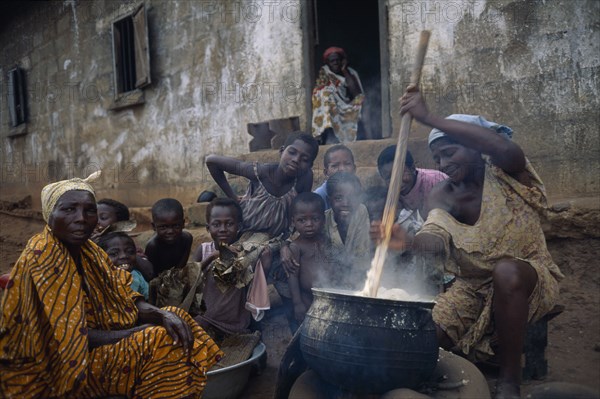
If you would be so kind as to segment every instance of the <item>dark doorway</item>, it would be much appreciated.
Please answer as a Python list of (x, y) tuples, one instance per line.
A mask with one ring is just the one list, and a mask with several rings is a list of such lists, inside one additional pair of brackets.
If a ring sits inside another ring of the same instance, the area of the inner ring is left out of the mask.
[(359, 124), (358, 139), (376, 139), (382, 137), (381, 94), (381, 58), (380, 49), (379, 2), (371, 0), (314, 0), (313, 5), (313, 19), (314, 23), (312, 48), (314, 53), (310, 74), (313, 86), (316, 75), (323, 64), (322, 55), (325, 49), (332, 46), (342, 47), (346, 51), (349, 61), (348, 65), (358, 72), (366, 97), (362, 112), (362, 123)]

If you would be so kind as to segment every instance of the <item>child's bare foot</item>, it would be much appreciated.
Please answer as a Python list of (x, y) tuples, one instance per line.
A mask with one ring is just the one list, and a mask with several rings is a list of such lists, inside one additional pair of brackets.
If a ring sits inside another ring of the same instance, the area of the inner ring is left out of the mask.
[(521, 399), (520, 392), (520, 384), (506, 381), (498, 381), (496, 385), (495, 394), (494, 399)]

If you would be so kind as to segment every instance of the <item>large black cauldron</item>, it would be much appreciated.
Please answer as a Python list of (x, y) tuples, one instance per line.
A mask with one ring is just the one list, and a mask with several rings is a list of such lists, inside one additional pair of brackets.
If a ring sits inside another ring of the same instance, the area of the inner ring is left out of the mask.
[(431, 315), (432, 302), (408, 302), (358, 296), (346, 291), (312, 289), (314, 299), (300, 330), (300, 347), (307, 364), (319, 374), (324, 380), (345, 390), (360, 393), (381, 393), (397, 388), (414, 388), (429, 378), (437, 364), (438, 354), (438, 345), (435, 328)]

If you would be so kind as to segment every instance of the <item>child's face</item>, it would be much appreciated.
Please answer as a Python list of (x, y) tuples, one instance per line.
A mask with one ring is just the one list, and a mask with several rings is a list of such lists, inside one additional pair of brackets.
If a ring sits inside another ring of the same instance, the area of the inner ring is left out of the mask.
[(329, 162), (327, 166), (324, 171), (325, 176), (329, 177), (335, 173), (341, 171), (351, 173), (355, 173), (356, 169), (354, 162), (351, 155), (348, 151), (344, 150), (339, 150), (329, 154)]
[(304, 203), (297, 203), (292, 218), (293, 225), (298, 232), (301, 238), (313, 238), (319, 235), (322, 231), (324, 224), (324, 214), (316, 204)]
[(313, 161), (311, 152), (311, 148), (308, 144), (301, 140), (295, 140), (294, 142), (281, 150), (281, 155), (279, 167), (285, 174), (291, 177), (295, 177), (304, 173), (311, 168)]
[(213, 240), (217, 246), (221, 243), (230, 244), (236, 241), (240, 227), (241, 227), (238, 219), (237, 210), (230, 206), (214, 206), (211, 210), (207, 228)]
[(173, 243), (181, 238), (184, 225), (183, 217), (175, 211), (170, 211), (159, 214), (153, 215), (153, 221), (152, 226), (157, 235), (158, 239), (167, 243)]
[(390, 183), (392, 170), (393, 166), (393, 162), (390, 162), (383, 165), (379, 168), (379, 173), (382, 178), (386, 183), (388, 186)]
[(96, 230), (101, 231), (112, 224), (118, 222), (116, 212), (114, 208), (106, 204), (97, 204), (98, 221)]
[[(403, 172), (401, 187), (401, 194), (404, 195), (408, 194), (415, 184), (416, 178), (416, 167), (409, 167), (405, 165)], [(380, 175), (387, 185), (389, 185), (391, 180), (391, 176), (393, 168), (393, 162), (385, 164), (380, 168)]]
[(365, 205), (368, 211), (370, 221), (376, 220), (380, 220), (382, 219), (385, 206), (386, 198), (384, 197), (382, 198), (376, 198), (365, 201)]
[(106, 252), (114, 265), (127, 271), (131, 271), (136, 265), (136, 248), (132, 239), (123, 237), (116, 237), (107, 242), (106, 247)]
[(350, 183), (338, 183), (333, 190), (332, 196), (328, 198), (337, 223), (349, 224), (350, 219), (358, 207), (359, 203), (360, 192), (356, 189), (354, 185)]

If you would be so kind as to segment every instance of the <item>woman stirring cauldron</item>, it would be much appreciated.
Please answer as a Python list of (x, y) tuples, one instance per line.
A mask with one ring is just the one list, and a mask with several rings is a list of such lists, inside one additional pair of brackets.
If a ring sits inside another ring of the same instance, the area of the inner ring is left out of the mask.
[[(456, 275), (456, 281), (447, 291), (439, 295), (432, 313), (441, 347), (461, 350), (470, 360), (482, 360), (497, 353), (500, 366), (495, 398), (520, 398), (521, 355), (523, 350), (526, 325), (540, 319), (556, 305), (559, 293), (558, 282), (564, 277), (548, 252), (538, 213), (547, 207), (544, 185), (517, 144), (510, 140), (512, 129), (472, 115), (452, 115), (445, 119), (429, 113), (424, 101), (416, 87), (410, 86), (401, 100), (401, 114), (409, 112), (416, 120), (433, 128), (429, 136), (429, 146), (435, 161), (450, 178), (435, 186), (428, 199), (429, 214), (421, 230), (413, 237), (396, 225), (393, 229), (390, 248), (412, 250), (422, 254), (443, 256), (445, 270)], [(381, 230), (375, 224), (371, 231), (376, 238), (381, 236)]]
[(13, 268), (2, 303), (0, 320), (0, 398), (41, 398), (70, 397), (85, 398), (119, 395), (136, 398), (166, 398), (199, 397), (203, 392), (207, 371), (222, 355), (218, 347), (187, 313), (177, 308), (160, 309), (146, 303), (142, 296), (129, 288), (131, 275), (113, 266), (106, 253), (89, 239), (97, 223), (97, 211), (94, 191), (88, 181), (76, 178), (47, 185), (42, 191), (42, 210), (47, 226), (30, 240)]

